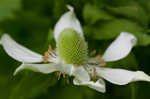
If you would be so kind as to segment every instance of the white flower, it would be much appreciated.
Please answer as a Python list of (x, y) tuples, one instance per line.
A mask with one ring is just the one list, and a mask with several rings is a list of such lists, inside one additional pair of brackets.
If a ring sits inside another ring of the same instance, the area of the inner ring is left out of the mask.
[[(28, 49), (15, 42), (9, 35), (5, 34), (1, 37), (0, 43), (3, 47), (7, 54), (16, 60), (23, 63), (15, 70), (14, 75), (15, 75), (19, 72), (25, 69), (31, 70), (37, 72), (45, 73), (46, 74), (59, 71), (59, 72), (67, 74), (74, 77), (73, 83), (76, 85), (82, 85), (87, 86), (96, 90), (100, 92), (106, 92), (104, 79), (114, 84), (120, 85), (124, 85), (134, 81), (150, 81), (150, 77), (143, 72), (141, 71), (130, 71), (122, 69), (114, 69), (101, 66), (106, 62), (115, 61), (116, 61), (121, 59), (127, 56), (131, 50), (134, 45), (136, 44), (136, 40), (135, 36), (131, 34), (126, 32), (122, 32), (112, 43), (106, 50), (104, 54), (102, 55), (101, 60), (99, 56), (99, 58), (91, 58), (87, 57), (87, 48), (85, 44), (84, 38), (81, 26), (78, 20), (75, 15), (72, 7), (68, 5), (68, 7), (70, 11), (66, 12), (59, 20), (56, 25), (54, 30), (54, 34), (57, 45), (57, 50), (53, 51), (49, 49), (45, 54), (45, 56), (43, 56)], [(68, 46), (71, 47), (71, 46), (74, 48), (68, 48)], [(69, 32), (71, 32), (67, 35), (65, 34)], [(72, 37), (73, 36), (69, 42), (68, 40)], [(63, 39), (67, 39), (66, 41)]]

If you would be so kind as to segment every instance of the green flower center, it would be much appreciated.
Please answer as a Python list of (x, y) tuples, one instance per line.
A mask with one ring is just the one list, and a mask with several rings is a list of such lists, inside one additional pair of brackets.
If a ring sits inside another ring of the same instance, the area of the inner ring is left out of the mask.
[(74, 30), (70, 28), (66, 29), (65, 29), (60, 33), (57, 44), (59, 45), (57, 45), (58, 49), (58, 53), (61, 59), (62, 59), (68, 64), (75, 64), (73, 65), (77, 66), (81, 65), (85, 63), (87, 59), (87, 47), (86, 43), (82, 37)]

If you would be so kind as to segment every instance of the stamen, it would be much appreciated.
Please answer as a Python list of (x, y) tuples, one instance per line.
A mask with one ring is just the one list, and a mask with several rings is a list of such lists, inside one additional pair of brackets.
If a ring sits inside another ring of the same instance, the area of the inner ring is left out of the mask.
[(94, 75), (93, 76), (96, 80), (96, 68), (93, 68)]
[[(66, 75), (65, 72), (62, 72), (63, 77), (66, 81), (67, 84), (71, 84), (70, 83), (68, 76), (66, 79)], [(61, 72), (56, 72), (57, 79), (60, 80), (61, 74)]]
[(96, 70), (97, 69), (93, 66), (89, 64), (85, 65), (84, 66), (85, 70), (87, 71), (91, 78), (93, 80), (97, 79)]
[(61, 74), (60, 72), (56, 72), (56, 77), (57, 75), (58, 80), (60, 80)]
[(43, 60), (44, 63), (48, 62), (49, 58), (51, 57), (52, 58), (56, 58), (56, 55), (55, 50), (52, 49), (51, 45), (49, 45), (48, 50), (45, 52), (43, 58), (42, 56)]
[(49, 57), (49, 53), (47, 52), (45, 52), (43, 58), (42, 56), (43, 60), (44, 63), (48, 62)]
[(66, 78), (66, 76), (65, 72), (61, 73), (63, 74), (63, 78)]
[(51, 46), (50, 44), (48, 47), (48, 53), (50, 53), (54, 51)]
[(96, 50), (94, 50), (89, 54), (92, 56), (96, 54)]
[(97, 80), (98, 78), (96, 72), (96, 68), (94, 66), (92, 69), (92, 73), (90, 75), (92, 79), (93, 80)]
[(105, 66), (107, 64), (105, 62), (99, 54), (97, 57), (96, 57), (99, 62), (100, 62), (100, 66)]

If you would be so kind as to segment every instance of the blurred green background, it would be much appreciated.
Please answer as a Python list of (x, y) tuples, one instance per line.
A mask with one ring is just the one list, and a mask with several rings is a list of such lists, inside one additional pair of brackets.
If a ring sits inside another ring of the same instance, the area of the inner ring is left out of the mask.
[[(84, 34), (88, 43), (89, 49), (89, 53), (96, 48), (97, 54), (102, 54), (109, 44), (116, 38), (119, 33), (124, 31), (133, 33), (137, 37), (138, 41), (137, 45), (128, 56), (128, 57), (117, 62), (108, 63), (107, 67), (118, 68), (122, 68), (132, 70), (141, 70), (150, 75), (150, 25), (149, 27), (150, 19), (150, 0), (0, 0), (0, 35), (7, 33), (11, 35), (16, 41), (32, 50), (42, 54), (47, 50), (49, 43), (55, 48), (55, 42), (53, 36), (53, 29), (55, 24), (59, 18), (63, 13), (67, 11), (66, 4), (70, 4), (75, 8), (75, 12), (80, 21), (82, 25), (84, 30)], [(67, 84), (65, 79), (57, 80), (55, 73), (47, 75), (30, 71), (24, 71), (20, 73), (16, 76), (12, 76), (14, 71), (21, 63), (18, 62), (9, 57), (4, 51), (2, 47), (0, 47), (0, 99), (150, 99), (150, 83), (146, 82), (139, 82), (131, 83), (127, 85), (121, 86), (114, 85), (106, 81), (106, 86), (107, 90), (106, 93), (101, 93), (86, 87), (80, 86), (75, 86), (71, 83)], [(73, 78), (67, 77), (71, 80)]]

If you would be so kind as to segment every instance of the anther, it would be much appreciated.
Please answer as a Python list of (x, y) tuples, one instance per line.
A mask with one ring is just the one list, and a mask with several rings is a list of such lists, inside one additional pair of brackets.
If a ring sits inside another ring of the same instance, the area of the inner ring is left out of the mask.
[(48, 47), (48, 51), (46, 52), (50, 53), (54, 51), (53, 50), (50, 44)]
[(91, 56), (96, 54), (96, 50), (93, 50), (90, 54)]
[(100, 66), (105, 66), (107, 64), (105, 62), (99, 54), (97, 57), (96, 57), (99, 62), (100, 62)]
[(49, 57), (52, 56), (53, 52), (54, 54), (54, 51), (51, 46), (52, 45), (49, 45), (48, 50), (45, 52), (43, 58), (42, 56), (43, 60), (44, 63), (48, 62)]
[(43, 60), (44, 63), (48, 62), (49, 57), (49, 53), (47, 52), (45, 52), (43, 58), (42, 56)]
[(96, 68), (93, 69), (94, 74), (94, 78), (96, 78)]
[(64, 79), (65, 77), (66, 79), (66, 75), (65, 72), (62, 73)]
[(91, 77), (93, 80), (97, 79), (96, 70), (96, 68), (93, 68), (93, 74), (91, 74)]
[(58, 80), (60, 80), (61, 73), (60, 72), (56, 72), (56, 77), (57, 75)]

